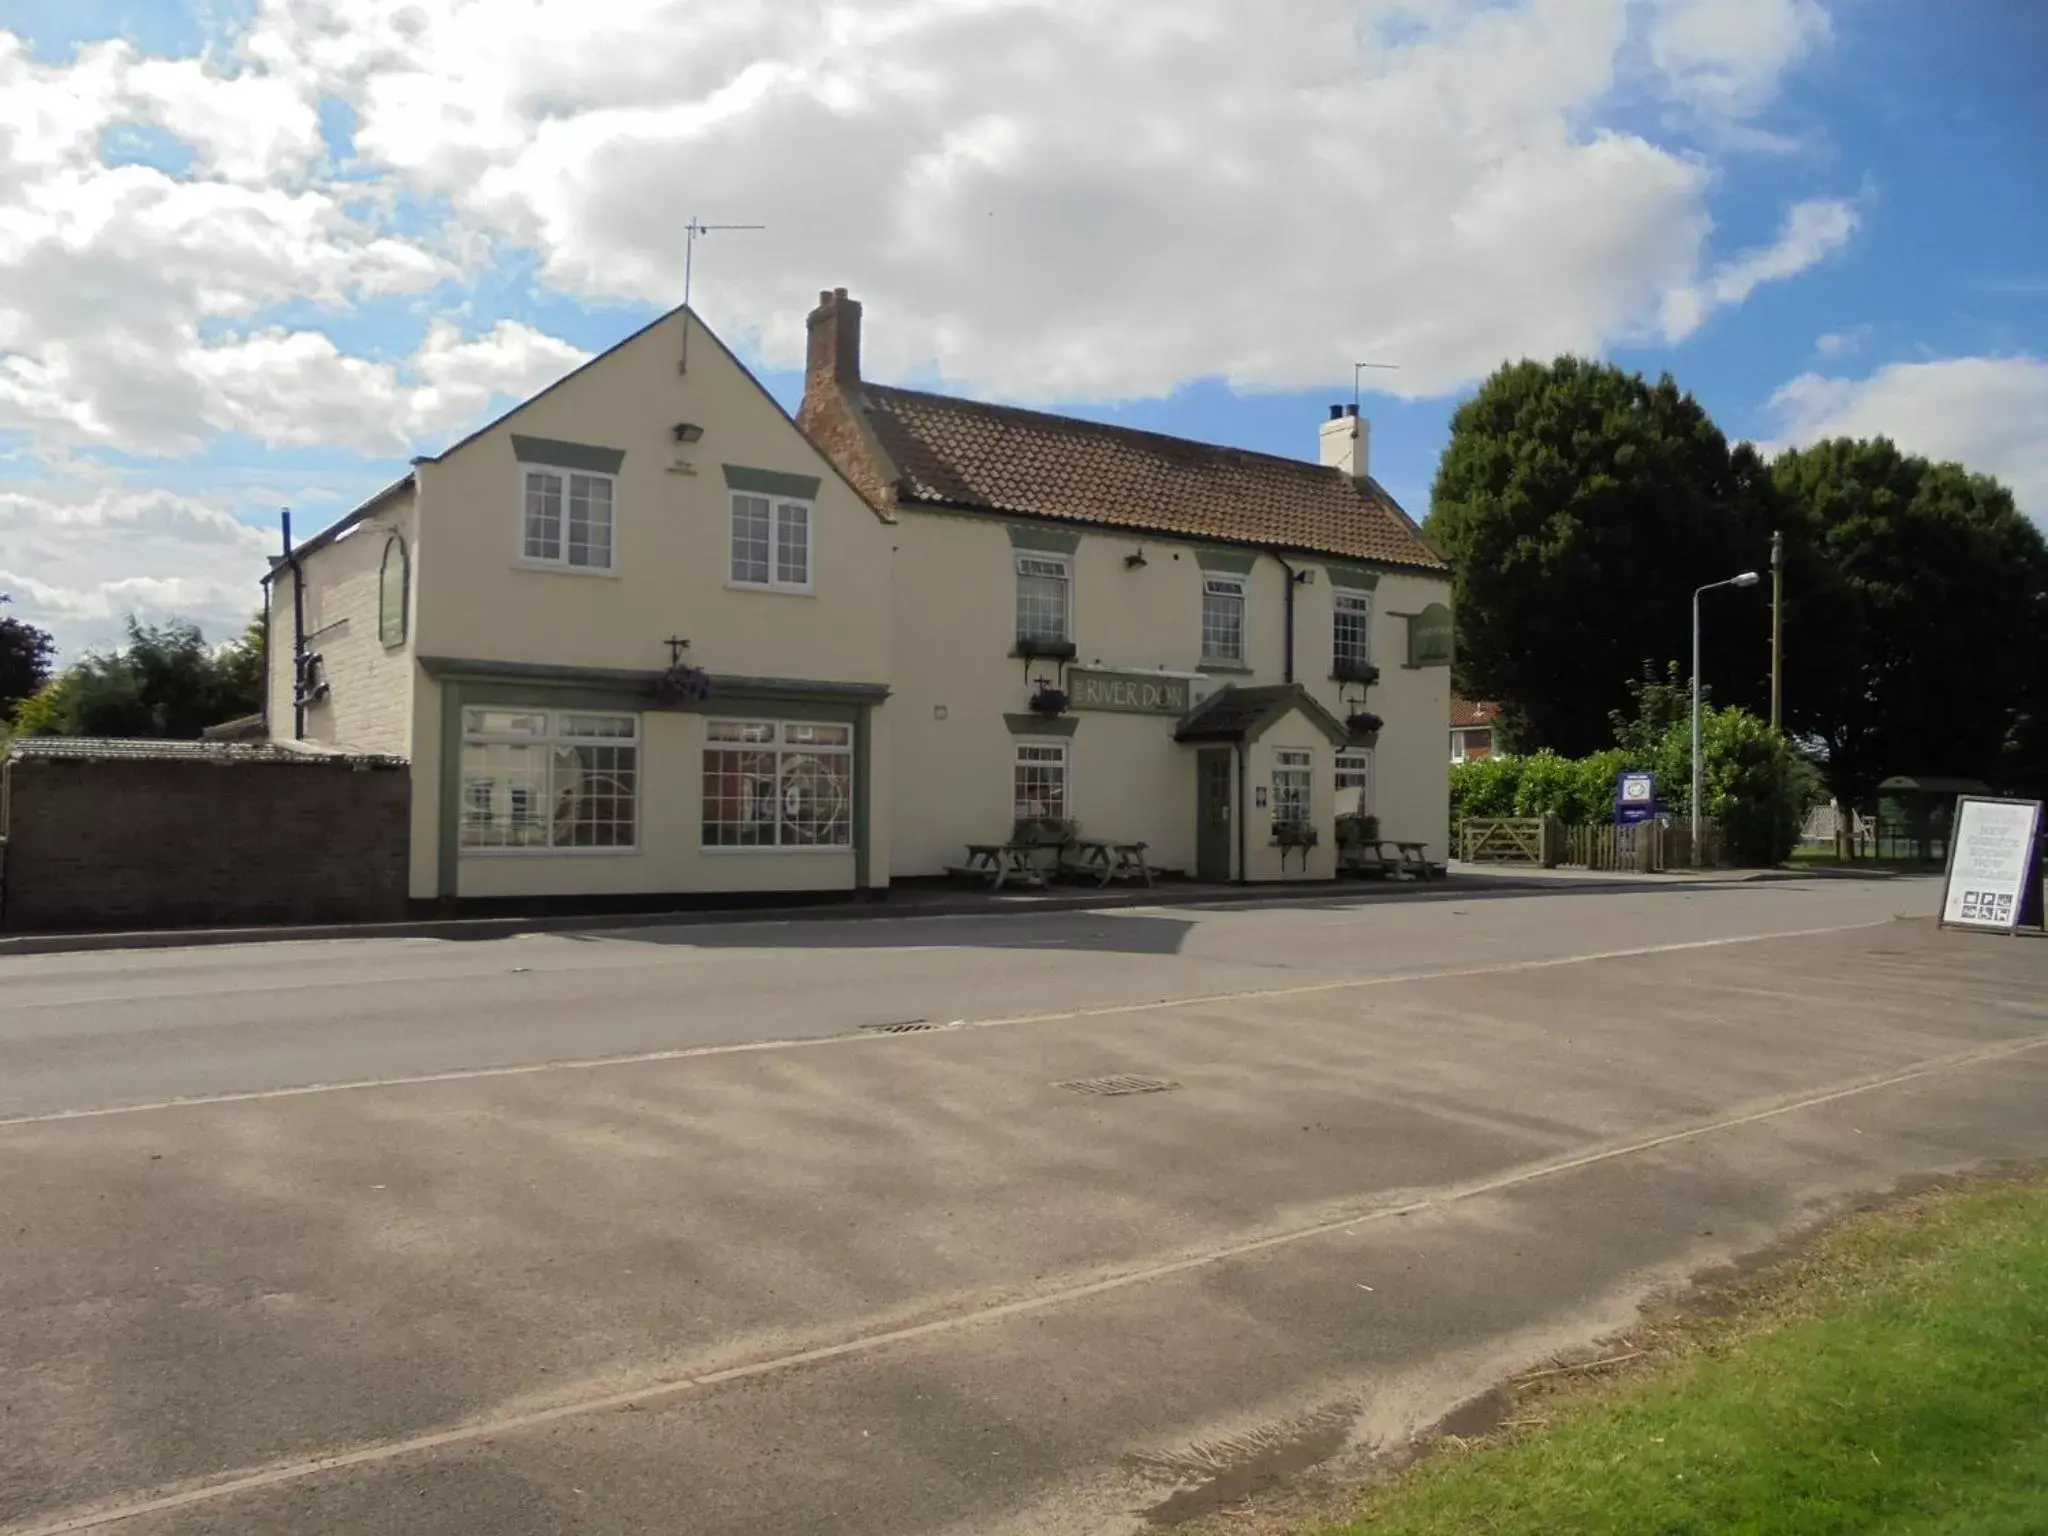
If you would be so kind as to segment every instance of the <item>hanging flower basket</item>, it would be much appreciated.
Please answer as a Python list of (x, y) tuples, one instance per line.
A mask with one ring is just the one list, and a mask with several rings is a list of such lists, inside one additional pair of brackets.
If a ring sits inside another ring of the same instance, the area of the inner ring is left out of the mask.
[(1346, 723), (1353, 745), (1365, 748), (1376, 747), (1379, 735), (1384, 723), (1383, 718), (1374, 713), (1361, 711), (1349, 714)]
[(1048, 687), (1041, 687), (1031, 697), (1028, 708), (1034, 713), (1050, 717), (1059, 715), (1065, 711), (1068, 703), (1068, 695), (1063, 691)]
[(712, 679), (708, 671), (691, 665), (678, 663), (670, 666), (657, 678), (656, 689), (658, 699), (663, 706), (676, 707), (708, 699), (712, 692)]

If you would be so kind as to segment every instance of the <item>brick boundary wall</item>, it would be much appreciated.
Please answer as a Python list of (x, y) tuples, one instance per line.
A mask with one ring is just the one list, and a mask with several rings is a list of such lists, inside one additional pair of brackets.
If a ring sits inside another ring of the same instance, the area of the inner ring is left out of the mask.
[(13, 931), (147, 928), (400, 918), (406, 909), (411, 777), (404, 763), (353, 760), (231, 761), (12, 757), (4, 765), (6, 844), (1, 924)]

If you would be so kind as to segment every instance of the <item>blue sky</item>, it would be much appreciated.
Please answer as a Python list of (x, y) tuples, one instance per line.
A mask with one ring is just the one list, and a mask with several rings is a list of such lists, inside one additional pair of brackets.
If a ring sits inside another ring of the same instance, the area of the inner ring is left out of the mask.
[(248, 607), (280, 501), (313, 527), (680, 297), (682, 219), (762, 220), (765, 232), (713, 236), (698, 249), (698, 305), (788, 406), (797, 400), (802, 316), (819, 287), (847, 285), (869, 305), (869, 374), (1303, 457), (1358, 356), (1401, 365), (1365, 378), (1376, 473), (1419, 518), (1454, 406), (1501, 360), (1570, 350), (1677, 377), (1732, 435), (1776, 443), (1871, 431), (2008, 478), (2033, 516), (2048, 516), (2048, 189), (2040, 163), (2048, 8), (2007, 0), (1308, 0), (1262, 20), (1225, 0), (1141, 0), (1092, 21), (1009, 1), (965, 9), (865, 0), (824, 40), (766, 0), (628, 0), (535, 12), (535, 36), (509, 38), (484, 1), (0, 0), (0, 177), (27, 215), (0, 235), (0, 584), (72, 649), (109, 640), (123, 611), (187, 611), (218, 631)]

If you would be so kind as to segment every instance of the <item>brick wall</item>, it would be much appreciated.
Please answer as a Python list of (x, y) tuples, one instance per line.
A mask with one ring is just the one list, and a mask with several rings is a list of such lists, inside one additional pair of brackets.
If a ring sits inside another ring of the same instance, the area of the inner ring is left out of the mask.
[(108, 760), (15, 757), (5, 764), (6, 820), (4, 924), (10, 930), (113, 929), (389, 918), (403, 915), (406, 898), (410, 775), (404, 764), (365, 765), (347, 760), (227, 762), (136, 758)]

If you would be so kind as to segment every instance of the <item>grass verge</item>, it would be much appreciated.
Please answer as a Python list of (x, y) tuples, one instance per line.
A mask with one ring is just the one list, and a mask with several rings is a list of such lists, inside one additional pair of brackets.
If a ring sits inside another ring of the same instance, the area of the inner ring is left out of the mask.
[(1944, 1187), (1839, 1223), (1797, 1257), (1716, 1291), (1706, 1306), (1651, 1319), (1615, 1353), (1641, 1352), (1614, 1369), (1533, 1375), (1515, 1384), (1503, 1431), (1486, 1443), (1454, 1441), (1400, 1475), (1366, 1489), (1351, 1524), (1324, 1529), (1323, 1536), (1556, 1536), (1568, 1533), (1919, 1536), (2024, 1536), (2048, 1531), (2048, 1177)]

